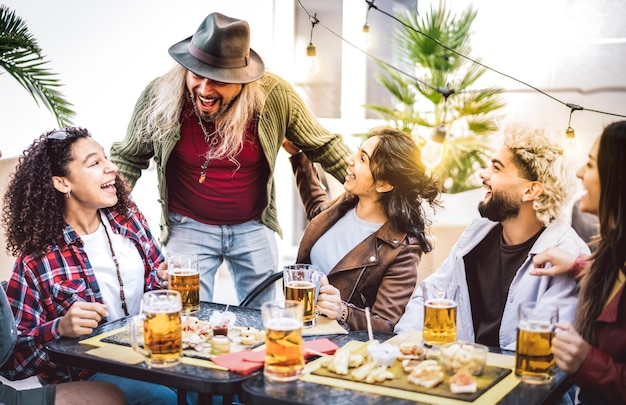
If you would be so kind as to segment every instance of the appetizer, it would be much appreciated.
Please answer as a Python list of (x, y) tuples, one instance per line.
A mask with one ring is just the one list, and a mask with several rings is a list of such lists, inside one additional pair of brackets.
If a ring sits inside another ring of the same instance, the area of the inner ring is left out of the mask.
[(477, 385), (476, 378), (467, 371), (462, 369), (449, 378), (450, 389), (452, 393), (475, 393), (477, 390)]
[(415, 343), (405, 342), (399, 346), (400, 354), (397, 358), (402, 361), (407, 359), (412, 360), (416, 360), (420, 361), (426, 359), (426, 352), (424, 348), (420, 345)]
[(412, 370), (408, 377), (409, 382), (428, 388), (431, 388), (436, 386), (443, 381), (444, 374), (440, 365), (434, 360), (424, 360)]
[(191, 348), (197, 351), (201, 351), (205, 348), (211, 345), (207, 342), (213, 335), (211, 325), (209, 322), (201, 321), (194, 317), (185, 317), (182, 321), (182, 339), (183, 349), (189, 349)]

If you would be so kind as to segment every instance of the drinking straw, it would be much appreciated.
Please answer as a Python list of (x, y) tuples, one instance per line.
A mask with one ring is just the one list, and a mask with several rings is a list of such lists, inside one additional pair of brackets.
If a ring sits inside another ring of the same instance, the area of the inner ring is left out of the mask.
[(368, 303), (367, 305), (367, 301), (362, 293), (360, 295), (363, 302), (365, 306), (365, 310), (367, 325), (368, 335), (369, 341), (373, 341), (373, 334), (371, 322), (370, 309)]

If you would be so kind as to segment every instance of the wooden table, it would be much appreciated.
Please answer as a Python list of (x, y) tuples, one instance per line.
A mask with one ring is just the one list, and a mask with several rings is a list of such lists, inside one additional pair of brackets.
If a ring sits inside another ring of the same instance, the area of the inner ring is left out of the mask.
[[(94, 347), (78, 341), (124, 327), (128, 322), (128, 317), (99, 326), (91, 335), (76, 339), (62, 338), (48, 344), (47, 348), (50, 360), (58, 364), (101, 372), (109, 374), (166, 385), (178, 390), (178, 397), (179, 403), (185, 403), (185, 392), (197, 392), (199, 396), (198, 404), (212, 404), (212, 395), (219, 395), (224, 397), (224, 404), (230, 404), (234, 394), (241, 392), (241, 385), (244, 381), (262, 372), (256, 372), (249, 375), (244, 375), (232, 372), (185, 364), (181, 364), (166, 368), (148, 368), (145, 362), (137, 364), (129, 364), (87, 354)], [(229, 310), (237, 315), (237, 325), (247, 326), (263, 330), (261, 314), (259, 310), (247, 308), (230, 306)], [(224, 311), (226, 305), (202, 302), (197, 317), (207, 321), (214, 310)]]
[[(257, 374), (243, 383), (242, 399), (246, 405), (294, 405), (311, 404), (356, 405), (375, 404), (404, 405), (420, 403), (424, 403), (346, 388), (342, 388), (305, 381), (298, 381), (286, 383), (272, 383), (265, 380), (262, 374)], [(541, 385), (530, 385), (522, 383), (518, 384), (500, 400), (497, 404), (526, 405), (552, 403), (561, 397), (570, 386), (567, 382), (567, 374), (558, 372), (552, 383)], [(343, 346), (351, 340), (368, 341), (367, 331), (355, 331), (345, 335), (337, 335), (330, 339), (339, 346)], [(375, 333), (375, 338), (382, 342), (393, 336), (393, 334)], [(492, 352), (514, 356), (513, 352), (491, 348)], [(475, 402), (467, 402), (467, 405), (484, 404), (480, 396)]]

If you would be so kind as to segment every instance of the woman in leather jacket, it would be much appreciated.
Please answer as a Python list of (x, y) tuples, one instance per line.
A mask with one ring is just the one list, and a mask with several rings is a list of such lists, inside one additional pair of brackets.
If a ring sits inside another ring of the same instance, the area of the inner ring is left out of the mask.
[(426, 172), (420, 158), (420, 150), (411, 137), (401, 131), (386, 127), (372, 130), (356, 152), (347, 158), (348, 170), (344, 185), (345, 193), (331, 202), (321, 186), (313, 165), (294, 145), (287, 143), (282, 145), (292, 154), (291, 161), (302, 200), (310, 222), (304, 232), (299, 248), (297, 263), (313, 263), (326, 275), (322, 279), (316, 308), (320, 314), (337, 320), (353, 330), (362, 330), (367, 328), (365, 308), (370, 307), (372, 330), (391, 331), (400, 318), (414, 290), (417, 279), (417, 269), (422, 253), (432, 250), (427, 235), (428, 221), (424, 214), (425, 204), (433, 208), (438, 205), (439, 190), (436, 183)]

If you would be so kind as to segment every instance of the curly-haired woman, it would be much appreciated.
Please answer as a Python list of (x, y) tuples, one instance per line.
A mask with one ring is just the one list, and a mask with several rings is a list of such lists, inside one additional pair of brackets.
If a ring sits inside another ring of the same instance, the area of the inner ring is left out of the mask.
[(348, 172), (344, 185), (345, 193), (331, 202), (321, 187), (311, 162), (291, 145), (284, 144), (285, 149), (292, 154), (291, 160), (298, 186), (310, 223), (304, 231), (297, 258), (297, 263), (312, 263), (328, 276), (322, 279), (316, 308), (321, 314), (344, 323), (354, 331), (367, 328), (365, 307), (370, 305), (373, 330), (391, 331), (403, 313), (416, 285), (417, 269), (422, 253), (432, 250), (427, 235), (428, 221), (424, 214), (425, 205), (438, 206), (439, 190), (434, 180), (427, 174), (421, 162), (419, 148), (409, 136), (401, 131), (385, 127), (372, 130), (356, 152), (347, 158)]
[[(16, 348), (4, 367), (3, 375), (11, 380), (36, 375), (44, 383), (56, 383), (70, 380), (69, 369), (49, 362), (44, 344), (62, 336), (77, 337), (91, 333), (100, 323), (139, 313), (141, 297), (146, 289), (160, 288), (157, 272), (164, 273), (163, 256), (148, 227), (147, 220), (130, 199), (128, 189), (118, 175), (116, 166), (108, 160), (102, 148), (84, 128), (67, 128), (44, 134), (37, 138), (20, 159), (4, 198), (2, 220), (6, 233), (8, 250), (17, 257), (6, 291), (17, 323), (18, 337)], [(147, 400), (176, 402), (176, 393), (166, 387), (83, 370), (74, 370), (79, 378), (95, 381), (109, 381), (120, 387), (129, 403), (143, 403)]]

